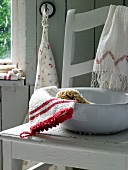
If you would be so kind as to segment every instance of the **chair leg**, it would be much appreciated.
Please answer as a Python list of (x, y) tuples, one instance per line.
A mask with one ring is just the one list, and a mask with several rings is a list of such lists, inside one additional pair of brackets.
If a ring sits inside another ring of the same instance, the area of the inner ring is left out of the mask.
[(73, 168), (71, 167), (65, 167), (65, 170), (73, 170)]
[(20, 170), (22, 166), (22, 161), (20, 160), (14, 159), (12, 158), (12, 154), (11, 141), (3, 141), (3, 170)]

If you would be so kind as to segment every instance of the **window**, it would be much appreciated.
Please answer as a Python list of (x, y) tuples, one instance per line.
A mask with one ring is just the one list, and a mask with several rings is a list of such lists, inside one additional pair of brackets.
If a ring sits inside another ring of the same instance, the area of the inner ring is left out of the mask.
[[(9, 45), (7, 48), (6, 52), (1, 55), (0, 56), (0, 73), (1, 71), (1, 65), (3, 66), (4, 64), (4, 68), (8, 68), (8, 65), (13, 65), (17, 67), (23, 71), (23, 76), (26, 77), (26, 84), (33, 85), (34, 85), (35, 80), (35, 76), (32, 76), (36, 74), (37, 54), (37, 33), (36, 35), (37, 29), (37, 1), (35, 0), (0, 0), (0, 44), (2, 47), (1, 36), (3, 36), (4, 31), (2, 32), (1, 26), (2, 12), (5, 12), (5, 16), (6, 16), (4, 21), (5, 25), (10, 25), (11, 28), (7, 31), (9, 34), (8, 39), (4, 40), (4, 46), (8, 41)], [(5, 5), (8, 9), (6, 10), (2, 9), (3, 5)], [(7, 59), (3, 60), (4, 57), (11, 58), (7, 60)], [(41, 20), (41, 15), (39, 15), (39, 16)], [(9, 17), (10, 14), (10, 19)]]
[(9, 58), (11, 58), (11, 0), (1, 0), (0, 3), (0, 59)]

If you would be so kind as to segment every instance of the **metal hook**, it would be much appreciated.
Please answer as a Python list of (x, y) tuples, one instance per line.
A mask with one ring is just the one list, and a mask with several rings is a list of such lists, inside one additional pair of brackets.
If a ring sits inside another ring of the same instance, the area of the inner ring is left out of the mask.
[(49, 18), (53, 16), (54, 15), (56, 10), (54, 4), (50, 2), (46, 2), (42, 3), (39, 10), (42, 16), (44, 9), (45, 9), (46, 13), (48, 10), (48, 14)]

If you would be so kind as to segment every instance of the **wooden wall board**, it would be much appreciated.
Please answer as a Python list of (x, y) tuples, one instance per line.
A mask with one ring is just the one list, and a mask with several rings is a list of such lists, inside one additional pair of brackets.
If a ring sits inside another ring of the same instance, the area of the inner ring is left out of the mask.
[(94, 0), (88, 0), (90, 1), (86, 0), (67, 0), (67, 10), (72, 9), (76, 9), (76, 13), (79, 13), (89, 11), (93, 9), (94, 9)]
[(20, 0), (16, 1), (18, 2), (18, 7), (17, 12), (18, 16), (17, 20), (18, 19), (17, 23), (18, 21), (18, 35), (16, 39), (18, 39), (17, 49), (17, 51), (18, 49), (16, 58), (17, 60), (18, 66), (19, 68), (24, 70), (25, 72), (26, 68), (26, 7), (25, 3), (26, 4), (25, 0)]
[(34, 91), (34, 86), (30, 86), (29, 98), (29, 100), (32, 95)]
[[(56, 9), (55, 15), (48, 19), (49, 27), (49, 32), (48, 30), (49, 38), (49, 42), (51, 46), (52, 51), (55, 59), (56, 66), (59, 79), (59, 82), (61, 82), (62, 67), (63, 49), (63, 41), (64, 33), (65, 15), (65, 0), (52, 0), (48, 1), (51, 2), (55, 5)], [(42, 17), (39, 12), (39, 8), (42, 3), (46, 1), (44, 0), (38, 0), (37, 3), (37, 54), (38, 52), (38, 51), (41, 39), (42, 33), (41, 17)]]
[(2, 97), (2, 130), (4, 130), (18, 125), (22, 124), (25, 117), (27, 113), (28, 109), (28, 86), (20, 86), (18, 87), (1, 87)]
[(36, 19), (37, 12), (36, 3), (38, 1), (34, 0), (27, 0), (26, 3), (26, 84), (28, 85), (32, 85), (35, 83), (36, 67), (37, 57), (37, 53), (36, 36), (37, 29), (36, 26), (36, 21), (37, 17)]
[[(90, 30), (80, 32), (75, 34), (75, 50), (74, 63), (78, 63), (83, 62), (88, 60), (93, 59), (94, 55), (94, 29), (90, 29)], [(72, 0), (68, 0), (67, 3), (67, 10), (72, 9), (76, 9), (76, 13), (86, 12), (94, 9), (94, 0), (89, 0), (91, 1), (85, 0), (81, 0), (77, 1)], [(73, 86), (90, 86), (90, 80), (91, 76), (89, 73), (88, 75), (84, 75), (77, 77), (76, 76), (73, 80)]]
[[(56, 19), (54, 20), (57, 20), (56, 31), (56, 35), (53, 36), (55, 36), (53, 40), (56, 39), (56, 42), (52, 41), (51, 40), (52, 46), (55, 42), (56, 45), (54, 50), (53, 48), (54, 52), (53, 50), (54, 53), (56, 65), (58, 76), (60, 84), (61, 87), (62, 68), (63, 60), (63, 49), (64, 39), (65, 23), (65, 0), (54, 0), (55, 6), (56, 4), (57, 10), (55, 15)], [(53, 34), (51, 33), (53, 32), (52, 27), (51, 28), (52, 31), (49, 33)], [(52, 24), (54, 22), (52, 19)], [(52, 25), (51, 23), (51, 27)]]
[(124, 3), (127, 7), (128, 5), (128, 0), (125, 0)]
[[(123, 5), (124, 2), (124, 0), (95, 0), (95, 8), (98, 8), (98, 7), (108, 6), (112, 4), (112, 5)], [(126, 0), (125, 0), (126, 1)]]
[[(104, 6), (108, 6), (112, 4), (115, 5), (123, 5), (124, 1), (122, 0), (95, 0), (95, 8), (99, 8)], [(95, 31), (95, 54), (98, 46), (100, 36), (103, 29), (103, 26), (100, 26), (96, 28)]]

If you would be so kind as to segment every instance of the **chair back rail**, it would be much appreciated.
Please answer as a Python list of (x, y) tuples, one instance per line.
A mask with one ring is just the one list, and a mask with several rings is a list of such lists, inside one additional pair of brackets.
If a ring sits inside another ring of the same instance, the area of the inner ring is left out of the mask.
[(104, 24), (106, 20), (109, 8), (109, 6), (105, 6), (88, 12), (75, 14), (76, 9), (72, 9), (68, 11), (66, 20), (65, 31), (64, 45), (63, 60), (62, 80), (62, 83), (61, 87), (71, 87), (72, 85), (72, 78), (76, 76), (78, 76), (92, 72), (93, 64), (93, 60), (92, 60), (85, 62), (76, 64), (72, 64), (74, 59), (75, 38), (75, 32), (78, 32), (87, 30)]

